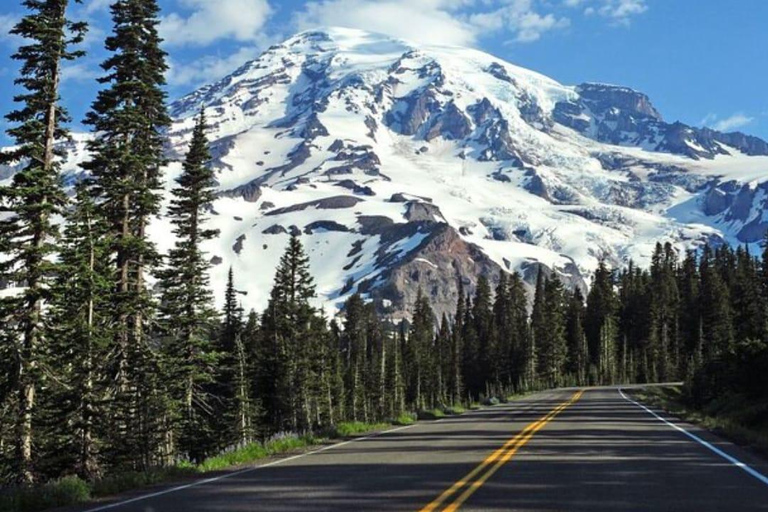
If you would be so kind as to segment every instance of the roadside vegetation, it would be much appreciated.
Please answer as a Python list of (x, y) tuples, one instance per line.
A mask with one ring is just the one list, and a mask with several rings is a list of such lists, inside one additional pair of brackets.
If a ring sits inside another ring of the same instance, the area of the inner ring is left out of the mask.
[(667, 386), (665, 387), (651, 387), (640, 390), (633, 390), (631, 394), (640, 401), (663, 410), (670, 414), (715, 433), (739, 445), (754, 451), (768, 458), (768, 402), (755, 400), (744, 396), (730, 395), (715, 399), (704, 405), (699, 405), (692, 398), (688, 389), (682, 386)]
[[(386, 307), (355, 292), (347, 298), (342, 314), (330, 319), (317, 306), (317, 292), (301, 233), (277, 238), (286, 242), (265, 310), (244, 312), (232, 268), (219, 311), (208, 278), (212, 263), (200, 244), (218, 235), (206, 225), (217, 193), (204, 109), (190, 124), (189, 147), (164, 209), (168, 117), (164, 75), (169, 66), (157, 29), (162, 15), (156, 0), (122, 0), (111, 5), (112, 25), (99, 91), (84, 122), (93, 131), (74, 195), (63, 188), (55, 149), (66, 142), (66, 116), (59, 99), (60, 70), (75, 58), (86, 26), (68, 19), (68, 0), (24, 1), (27, 13), (11, 32), (19, 37), (18, 109), (7, 116), (15, 149), (0, 154), (0, 163), (19, 166), (10, 183), (0, 187), (0, 282), (4, 288), (0, 304), (0, 501), (11, 510), (32, 510), (86, 499), (305, 448), (318, 440), (313, 437), (280, 436), (282, 432), (313, 432), (328, 436), (359, 435), (388, 423), (410, 424), (417, 418), (434, 420), (482, 405), (497, 405), (518, 394), (561, 386), (687, 380), (693, 405), (746, 427), (763, 424), (768, 383), (768, 250), (758, 259), (743, 248), (703, 246), (699, 253), (678, 254), (670, 244), (656, 246), (650, 268), (611, 269), (601, 260), (587, 292), (567, 286), (558, 272), (538, 271), (531, 306), (527, 285), (519, 273), (459, 277), (455, 310), (438, 316), (421, 288), (402, 322), (379, 316)], [(163, 255), (150, 240), (147, 228), (161, 213), (173, 228), (173, 246)]]

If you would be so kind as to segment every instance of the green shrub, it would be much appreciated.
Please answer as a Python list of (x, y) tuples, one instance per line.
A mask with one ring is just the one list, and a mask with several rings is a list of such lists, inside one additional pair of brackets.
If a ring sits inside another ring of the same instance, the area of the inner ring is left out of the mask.
[(50, 482), (40, 487), (27, 487), (10, 490), (0, 496), (0, 510), (12, 512), (34, 512), (57, 507), (69, 506), (88, 501), (91, 497), (91, 490), (88, 483), (75, 476), (68, 476), (56, 481)]
[(434, 420), (446, 417), (445, 414), (441, 409), (432, 409), (430, 410), (422, 410), (418, 411), (417, 416), (419, 420)]
[(443, 412), (447, 415), (458, 415), (462, 414), (466, 412), (466, 410), (463, 406), (459, 405), (453, 405), (451, 406), (447, 406), (443, 408)]
[(391, 426), (387, 423), (375, 423), (353, 422), (342, 422), (335, 426), (330, 437), (337, 438), (342, 437), (340, 438), (363, 434), (378, 430), (384, 430)]
[(234, 466), (243, 465), (273, 455), (286, 453), (307, 447), (317, 443), (321, 440), (310, 435), (299, 436), (292, 434), (281, 433), (274, 436), (264, 443), (255, 442), (240, 448), (235, 449), (207, 459), (198, 465), (196, 469), (200, 472), (207, 472), (221, 470)]
[(197, 473), (197, 469), (190, 464), (185, 463), (178, 466), (162, 468), (155, 468), (141, 472), (128, 472), (120, 473), (108, 476), (96, 481), (92, 485), (92, 492), (93, 496), (107, 496), (117, 494), (126, 491), (157, 484), (171, 480), (185, 477)]
[(392, 423), (396, 425), (405, 426), (414, 424), (417, 420), (417, 414), (407, 412), (401, 414), (397, 417), (393, 419)]

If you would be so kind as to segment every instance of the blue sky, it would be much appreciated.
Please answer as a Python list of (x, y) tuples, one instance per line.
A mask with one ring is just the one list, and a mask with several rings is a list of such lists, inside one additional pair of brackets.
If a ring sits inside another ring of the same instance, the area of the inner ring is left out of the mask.
[[(331, 25), (350, 26), (389, 34), (419, 42), (473, 46), (516, 64), (541, 72), (565, 84), (596, 81), (627, 85), (648, 94), (666, 119), (725, 130), (739, 130), (768, 139), (768, 0), (725, 2), (721, 0), (158, 0), (163, 11), (162, 31), (170, 57), (169, 94), (173, 98), (220, 77), (257, 55), (270, 44), (278, 42), (301, 29)], [(77, 124), (97, 93), (98, 63), (103, 60), (102, 41), (110, 29), (108, 9), (111, 0), (85, 0), (71, 9), (72, 17), (91, 22), (91, 32), (84, 46), (90, 55), (68, 68), (62, 94)], [(23, 12), (18, 0), (3, 0), (0, 10), (0, 113), (11, 109), (15, 66), (10, 56), (19, 40), (6, 34)], [(9, 140), (0, 135), (0, 144)]]

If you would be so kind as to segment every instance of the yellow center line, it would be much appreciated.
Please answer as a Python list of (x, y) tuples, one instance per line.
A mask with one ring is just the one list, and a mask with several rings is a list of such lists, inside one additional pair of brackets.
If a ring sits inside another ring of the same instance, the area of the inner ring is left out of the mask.
[[(542, 418), (528, 425), (518, 434), (496, 450), (474, 469), (431, 502), (420, 510), (420, 512), (432, 512), (436, 510), (450, 497), (471, 482), (461, 495), (445, 508), (445, 512), (454, 512), (502, 466), (512, 458), (516, 452), (532, 438), (534, 434), (548, 423), (563, 410), (577, 401), (582, 395), (584, 391), (582, 390), (575, 393), (572, 398), (556, 407)], [(490, 466), (484, 474), (480, 474)]]

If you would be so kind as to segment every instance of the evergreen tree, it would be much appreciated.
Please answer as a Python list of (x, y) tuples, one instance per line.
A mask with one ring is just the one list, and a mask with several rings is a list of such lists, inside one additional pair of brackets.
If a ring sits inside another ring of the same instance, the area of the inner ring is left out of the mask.
[(576, 385), (586, 385), (588, 372), (589, 359), (589, 355), (586, 337), (583, 325), (585, 312), (584, 299), (581, 291), (577, 286), (569, 298), (566, 319), (567, 366), (569, 375)]
[(592, 286), (588, 295), (585, 319), (585, 331), (587, 336), (589, 352), (592, 359), (593, 368), (589, 372), (602, 383), (610, 384), (615, 376), (615, 369), (616, 344), (618, 333), (618, 322), (616, 316), (618, 309), (618, 304), (612, 274), (603, 261), (600, 261), (594, 276)]
[(528, 314), (528, 301), (526, 291), (521, 276), (516, 271), (509, 281), (509, 290), (508, 295), (509, 299), (510, 333), (512, 339), (509, 344), (511, 349), (510, 360), (510, 377), (515, 386), (516, 391), (523, 391), (527, 389), (525, 384), (527, 375), (532, 364), (531, 360), (533, 349)]
[(492, 368), (495, 355), (493, 315), (491, 292), (490, 284), (485, 276), (479, 276), (473, 306), (472, 314), (474, 323), (474, 328), (478, 346), (476, 365), (473, 369), (475, 376), (474, 392), (483, 393), (487, 396), (491, 395), (489, 388), (493, 374)]
[(50, 433), (46, 458), (60, 460), (59, 470), (64, 473), (73, 470), (83, 478), (92, 479), (101, 475), (101, 462), (98, 451), (99, 440), (108, 426), (101, 422), (103, 411), (101, 404), (104, 398), (104, 377), (98, 363), (106, 357), (106, 350), (111, 335), (109, 321), (110, 314), (108, 298), (110, 289), (107, 230), (92, 199), (89, 182), (83, 181), (76, 186), (75, 205), (66, 215), (67, 222), (60, 248), (56, 280), (50, 298), (49, 344), (44, 358), (47, 373), (56, 377), (50, 380), (48, 401), (49, 424), (47, 429)]
[(546, 308), (545, 285), (546, 279), (543, 273), (543, 270), (539, 269), (534, 294), (534, 300), (532, 309), (530, 322), (531, 334), (527, 356), (526, 382), (529, 389), (538, 387), (538, 374), (537, 370), (539, 367), (538, 359), (541, 340), (546, 336), (549, 327), (546, 323)]
[(167, 417), (163, 394), (158, 379), (162, 372), (158, 356), (147, 338), (155, 307), (146, 285), (146, 275), (158, 262), (158, 255), (146, 232), (150, 217), (160, 212), (161, 168), (167, 163), (164, 156), (164, 131), (170, 123), (165, 104), (166, 53), (161, 49), (158, 33), (159, 9), (155, 0), (118, 0), (111, 7), (113, 33), (106, 39), (105, 46), (110, 55), (101, 66), (107, 74), (99, 80), (104, 85), (85, 120), (96, 135), (89, 144), (91, 160), (83, 165), (94, 177), (101, 211), (109, 225), (115, 262), (113, 291), (111, 295), (115, 329), (115, 338), (111, 361), (115, 396), (111, 413), (112, 428), (109, 444), (115, 464), (129, 468), (145, 468), (157, 462), (165, 434), (161, 419)]
[(413, 318), (408, 338), (409, 355), (411, 359), (409, 363), (409, 401), (415, 405), (417, 409), (424, 409), (435, 406), (436, 400), (436, 394), (434, 384), (435, 367), (433, 357), (434, 335), (434, 314), (428, 299), (419, 288), (416, 302), (414, 306)]
[(194, 128), (190, 145), (177, 186), (172, 192), (173, 196), (168, 212), (177, 240), (168, 255), (165, 267), (158, 273), (161, 295), (159, 320), (163, 338), (166, 358), (170, 365), (169, 378), (171, 385), (171, 397), (178, 420), (176, 437), (179, 452), (187, 455), (193, 460), (201, 460), (210, 449), (210, 421), (213, 410), (211, 401), (205, 391), (214, 380), (217, 356), (212, 343), (216, 314), (213, 308), (208, 275), (210, 265), (199, 245), (216, 237), (219, 232), (204, 228), (206, 211), (210, 208), (215, 198), (215, 175), (208, 166), (209, 158), (205, 116), (201, 111)]
[(566, 334), (566, 305), (563, 286), (557, 275), (553, 274), (552, 278), (547, 280), (544, 285), (543, 314), (543, 324), (548, 328), (539, 330), (538, 350), (539, 348), (538, 369), (539, 377), (547, 387), (556, 387), (562, 385), (562, 377), (567, 355)]
[(29, 11), (10, 32), (26, 40), (12, 58), (21, 62), (20, 75), (14, 82), (25, 90), (13, 99), (22, 105), (5, 117), (13, 126), (7, 133), (16, 143), (16, 148), (0, 154), (0, 164), (22, 162), (23, 167), (14, 177), (11, 185), (0, 188), (0, 214), (5, 214), (0, 221), (0, 252), (7, 256), (0, 261), (0, 279), (25, 288), (20, 294), (2, 299), (0, 306), (1, 341), (8, 344), (16, 367), (8, 368), (15, 376), (13, 382), (17, 412), (13, 421), (15, 425), (16, 475), (21, 482), (31, 482), (34, 478), (34, 420), (36, 397), (42, 378), (39, 367), (40, 353), (44, 351), (43, 326), (45, 314), (43, 304), (48, 299), (52, 267), (50, 257), (54, 251), (58, 231), (51, 218), (60, 212), (67, 201), (60, 183), (57, 144), (68, 137), (63, 126), (69, 119), (59, 100), (62, 64), (83, 54), (70, 48), (81, 41), (86, 29), (84, 24), (71, 22), (67, 17), (68, 0), (26, 0), (22, 3)]
[(465, 307), (464, 284), (460, 275), (458, 278), (458, 297), (454, 320), (452, 325), (450, 357), (450, 372), (448, 378), (448, 386), (450, 399), (451, 403), (459, 403), (463, 397), (464, 383), (462, 377), (463, 353), (463, 325), (465, 314), (464, 307)]
[(301, 430), (309, 428), (310, 416), (308, 405), (312, 377), (307, 368), (313, 342), (311, 338), (312, 317), (316, 314), (309, 301), (315, 297), (315, 286), (309, 271), (308, 259), (298, 237), (293, 235), (277, 269), (269, 303), (262, 320), (262, 329), (264, 356), (259, 365), (259, 387), (262, 391), (262, 405), (267, 425), (272, 431)]

